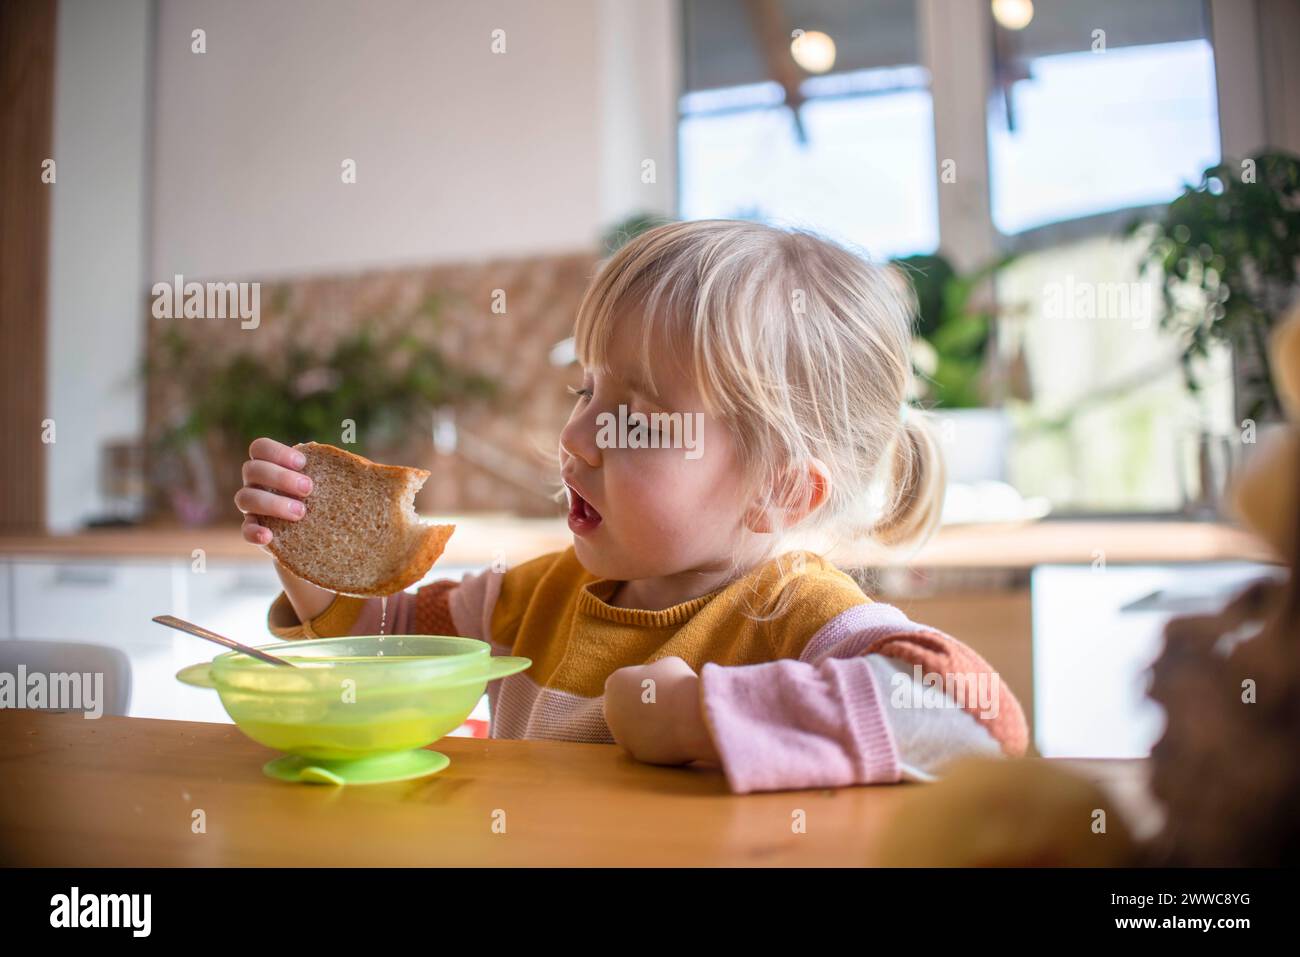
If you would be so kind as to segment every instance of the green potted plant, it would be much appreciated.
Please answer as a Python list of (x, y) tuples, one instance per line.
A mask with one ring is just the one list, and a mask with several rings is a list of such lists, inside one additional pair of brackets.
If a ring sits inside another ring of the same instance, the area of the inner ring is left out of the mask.
[[(494, 380), (452, 362), (412, 324), (360, 322), (327, 349), (314, 348), (315, 337), (299, 329), (306, 320), (300, 315), (289, 315), (288, 348), (264, 351), (248, 349), (219, 353), (174, 325), (162, 335), (156, 355), (145, 360), (140, 370), (144, 377), (181, 398), (173, 417), (150, 442), (156, 482), (166, 488), (180, 520), (191, 525), (209, 521), (225, 489), (214, 489), (212, 462), (227, 463), (242, 455), (254, 438), (265, 435), (292, 442), (313, 440), (342, 445), (344, 422), (355, 423), (355, 440), (348, 446), (362, 456), (381, 459), (403, 445), (415, 431), (431, 432), (434, 409), (492, 399), (498, 392)], [(415, 323), (437, 324), (438, 301), (432, 297), (421, 309)]]
[(600, 246), (604, 256), (612, 256), (621, 247), (641, 233), (676, 220), (648, 211), (639, 211), (613, 223), (603, 230), (600, 239)]
[(936, 254), (911, 256), (892, 261), (911, 282), (917, 296), (918, 318), (913, 347), (913, 362), (920, 393), (912, 398), (935, 411), (952, 481), (1004, 480), (1012, 427), (1006, 410), (992, 404), (1001, 370), (993, 354), (994, 327), (1000, 313), (993, 299), (990, 279), (1013, 258), (1008, 255), (966, 274), (959, 273), (944, 256)]
[(1280, 420), (1281, 406), (1267, 350), (1269, 334), (1297, 293), (1297, 265), (1300, 261), (1300, 158), (1283, 152), (1265, 152), (1239, 163), (1229, 161), (1205, 170), (1198, 185), (1186, 187), (1155, 223), (1139, 219), (1128, 225), (1127, 234), (1147, 230), (1150, 244), (1142, 260), (1142, 269), (1155, 271), (1163, 278), (1161, 328), (1181, 339), (1183, 376), (1193, 395), (1200, 389), (1194, 368), (1215, 341), (1230, 346), (1238, 358), (1237, 417), (1263, 422)]
[(1241, 432), (1224, 435), (1210, 425), (1210, 417), (1203, 409), (1201, 420), (1184, 439), (1180, 467), (1184, 491), (1184, 512), (1198, 517), (1219, 518), (1223, 496), (1233, 470), (1247, 457), (1265, 432), (1282, 426), (1283, 412), (1268, 350), (1270, 334), (1297, 293), (1297, 265), (1300, 261), (1300, 158), (1288, 153), (1267, 151), (1239, 162), (1227, 161), (1204, 170), (1198, 185), (1186, 187), (1155, 222), (1134, 220), (1125, 232), (1144, 236), (1148, 243), (1140, 268), (1160, 279), (1163, 304), (1160, 328), (1180, 341), (1183, 378), (1191, 395), (1200, 396), (1201, 386), (1196, 369), (1215, 344), (1230, 347), (1233, 357), (1234, 417)]

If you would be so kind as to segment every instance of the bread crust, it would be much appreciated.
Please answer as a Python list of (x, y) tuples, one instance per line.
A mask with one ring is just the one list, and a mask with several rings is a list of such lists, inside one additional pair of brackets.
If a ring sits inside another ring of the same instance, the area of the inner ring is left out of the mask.
[[(421, 523), (421, 535), (418, 545), (409, 552), (405, 561), (395, 573), (373, 584), (359, 588), (340, 589), (337, 583), (324, 582), (286, 556), (274, 531), (271, 543), (260, 546), (296, 576), (329, 591), (357, 597), (383, 597), (399, 592), (421, 580), (443, 552), (456, 526)], [(360, 455), (324, 443), (307, 442), (294, 445), (296, 450), (334, 459), (345, 468), (387, 474), (398, 481), (398, 486), (412, 481), (417, 492), (431, 474), (428, 470), (373, 462)], [(258, 516), (259, 524), (266, 524), (266, 517)], [(288, 523), (281, 519), (270, 519), (275, 522)]]

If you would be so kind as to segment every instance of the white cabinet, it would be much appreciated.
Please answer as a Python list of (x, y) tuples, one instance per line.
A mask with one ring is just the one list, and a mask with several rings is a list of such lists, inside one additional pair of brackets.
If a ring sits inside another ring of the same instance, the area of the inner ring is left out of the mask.
[[(187, 708), (186, 687), (176, 680), (175, 675), (181, 668), (199, 659), (175, 637), (164, 635), (161, 641), (121, 643), (116, 646), (126, 653), (131, 667), (131, 698), (128, 715), (134, 717), (198, 720), (214, 720), (199, 709)], [(151, 622), (151, 626), (159, 631), (170, 630)]]
[(13, 639), (79, 642), (107, 645), (125, 652), (131, 664), (131, 716), (176, 717), (181, 684), (174, 679), (177, 644), (171, 631), (150, 621), (152, 615), (168, 613), (183, 601), (174, 567), (168, 562), (49, 560), (19, 560), (6, 563), (11, 585)]
[(6, 639), (13, 638), (13, 612), (11, 572), (10, 563), (0, 561), (0, 639)]
[(1150, 666), (1163, 650), (1165, 624), (1176, 614), (1210, 614), (1221, 608), (1250, 581), (1259, 578), (1281, 579), (1285, 573), (1281, 567), (1248, 562), (1226, 562), (1177, 565), (1041, 565), (1032, 570), (1033, 654), (1036, 750), (1045, 758), (1145, 759), (1164, 730), (1164, 710), (1147, 695)]
[(154, 615), (173, 612), (178, 603), (177, 573), (170, 562), (17, 560), (11, 563), (15, 638), (82, 641), (120, 646), (126, 642), (160, 647), (168, 640), (164, 629), (149, 620)]
[[(231, 723), (214, 691), (188, 687), (175, 680), (175, 672), (188, 665), (210, 659), (221, 650), (202, 640), (152, 622), (153, 616), (170, 614), (193, 620), (189, 609), (191, 593), (204, 591), (192, 588), (190, 564), (165, 560), (18, 559), (0, 562), (0, 569), (8, 583), (12, 637), (40, 641), (83, 641), (124, 651), (131, 664), (131, 702), (127, 713), (134, 718), (162, 718)], [(221, 575), (234, 576), (234, 568), (222, 568)]]
[[(243, 643), (256, 646), (275, 642), (267, 627), (266, 620), (270, 605), (282, 588), (279, 578), (270, 563), (234, 562), (221, 563), (209, 562), (205, 571), (199, 572), (186, 568), (184, 576), (188, 600), (188, 613), (181, 616)], [(214, 655), (221, 650), (212, 646)]]
[[(187, 596), (187, 611), (178, 615), (237, 641), (254, 646), (273, 644), (276, 640), (267, 629), (266, 620), (269, 607), (283, 586), (270, 563), (208, 561), (205, 571), (195, 571), (191, 565), (183, 565), (183, 579)], [(173, 679), (179, 690), (176, 716), (187, 720), (232, 723), (215, 691), (183, 685)], [(204, 640), (177, 633), (185, 658), (176, 669), (223, 654), (222, 649)]]

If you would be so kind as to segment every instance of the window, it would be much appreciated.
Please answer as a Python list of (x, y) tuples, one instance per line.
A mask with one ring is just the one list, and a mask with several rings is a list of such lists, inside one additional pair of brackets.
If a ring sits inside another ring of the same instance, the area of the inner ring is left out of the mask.
[[(1002, 379), (992, 387), (1015, 434), (998, 470), (1022, 495), (1047, 497), (1055, 512), (1177, 512), (1190, 488), (1186, 464), (1206, 432), (1231, 430), (1231, 358), (1219, 351), (1200, 370), (1203, 393), (1190, 396), (1180, 371), (1178, 344), (1158, 328), (1159, 292), (1136, 273), (1143, 243), (1122, 235), (1128, 219), (1154, 214), (1221, 158), (1214, 59), (1205, 0), (1033, 0), (1031, 19), (1015, 30), (997, 24), (990, 2), (973, 6), (904, 0), (791, 0), (763, 5), (734, 0), (684, 0), (685, 90), (679, 105), (679, 216), (690, 218), (739, 217), (812, 228), (864, 249), (876, 260), (938, 251), (972, 270), (1009, 251), (1017, 256), (995, 281), (999, 317), (990, 358)], [(835, 41), (836, 61), (827, 72), (782, 75), (781, 60), (791, 61), (790, 32), (820, 30)], [(1137, 297), (1127, 312), (1063, 313), (1052, 306), (1080, 287)], [(941, 204), (935, 142), (966, 151), (956, 169), (988, 169)], [(970, 114), (988, 91), (986, 114)], [(925, 65), (920, 50), (940, 51)]]
[[(1033, 81), (1018, 83), (1012, 95), (1020, 125), (1014, 132), (996, 120), (990, 124), (993, 216), (999, 231), (1010, 235), (1043, 224), (1120, 208), (1166, 202), (1178, 195), (1184, 183), (1197, 182), (1203, 170), (1219, 161), (1219, 149), (1211, 50), (1204, 40), (1115, 51), (1106, 60), (1093, 53), (1064, 54), (1035, 60)], [(1152, 96), (1134, 99), (1133, 89), (1152, 90)]]
[(1141, 280), (1136, 271), (1141, 241), (1105, 235), (1059, 243), (1015, 260), (999, 277), (997, 294), (1006, 319), (1000, 331), (1003, 346), (1023, 348), (1032, 395), (1029, 401), (1008, 403), (1016, 431), (1008, 469), (1011, 483), (1025, 496), (1044, 496), (1059, 512), (1175, 512), (1182, 507), (1185, 494), (1198, 494), (1185, 470), (1201, 429), (1225, 432), (1230, 428), (1232, 391), (1229, 357), (1217, 348), (1198, 375), (1204, 390), (1196, 402), (1189, 396), (1180, 368), (1177, 344), (1159, 330), (1154, 312), (1161, 294), (1152, 279)]
[(999, 328), (1002, 348), (1020, 347), (1031, 391), (1026, 401), (1007, 403), (1016, 425), (1008, 472), (1021, 494), (1046, 496), (1059, 512), (1157, 513), (1178, 511), (1194, 490), (1185, 472), (1201, 431), (1230, 428), (1232, 389), (1229, 356), (1217, 349), (1199, 374), (1205, 390), (1193, 399), (1180, 371), (1178, 342), (1158, 328), (1160, 290), (1137, 274), (1143, 242), (1120, 236), (1124, 223), (1142, 211), (1155, 214), (1220, 157), (1213, 59), (1201, 0), (1156, 0), (1139, 6), (1102, 0), (1084, 5), (1038, 0), (1032, 24), (1020, 33), (995, 27), (994, 90), (988, 112), (992, 222), (1019, 256), (999, 277), (996, 294), (1007, 318)]
[(1212, 50), (1205, 36), (1202, 3), (1159, 1), (1156, 11), (1116, 8), (1109, 4), (1074, 5), (1038, 0), (1034, 21), (1021, 33), (997, 28), (996, 92), (989, 113), (989, 146), (993, 219), (999, 231), (1009, 235), (1049, 223), (1117, 209), (1167, 202), (1219, 160), (1218, 120)]
[(682, 218), (752, 218), (784, 225), (806, 227), (863, 248), (877, 260), (936, 249), (939, 238), (932, 115), (927, 73), (918, 66), (915, 13), (911, 0), (882, 2), (866, 7), (827, 3), (788, 3), (779, 39), (796, 30), (824, 32), (835, 44), (835, 68), (820, 75), (803, 75), (798, 87), (802, 102), (795, 117), (780, 82), (767, 78), (758, 31), (744, 3), (711, 1), (686, 3), (686, 91), (679, 108), (679, 213)]

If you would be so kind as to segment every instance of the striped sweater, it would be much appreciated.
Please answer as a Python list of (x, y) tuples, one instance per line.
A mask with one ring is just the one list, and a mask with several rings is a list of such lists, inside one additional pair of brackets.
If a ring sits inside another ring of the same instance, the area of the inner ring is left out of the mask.
[[(528, 656), (531, 669), (489, 684), (490, 737), (615, 743), (603, 715), (604, 680), (615, 670), (676, 655), (700, 674), (702, 715), (733, 793), (933, 779), (943, 763), (967, 753), (1022, 755), (1027, 748), (1027, 727), (1020, 704), (985, 660), (952, 636), (910, 621), (898, 608), (869, 599), (852, 578), (813, 552), (789, 553), (706, 595), (657, 611), (626, 609), (607, 603), (618, 583), (586, 572), (571, 546), (503, 571), (491, 568), (388, 597), (386, 634), (454, 634), (488, 641), (494, 654)], [(317, 617), (301, 623), (283, 591), (270, 607), (267, 628), (280, 639), (296, 639), (379, 633), (381, 601), (340, 595)], [(766, 621), (753, 620), (769, 599), (792, 588), (788, 610)]]

